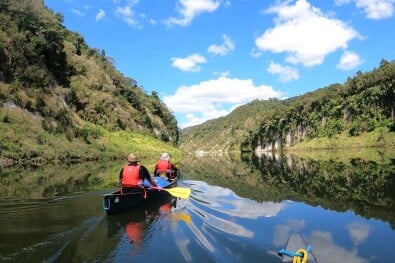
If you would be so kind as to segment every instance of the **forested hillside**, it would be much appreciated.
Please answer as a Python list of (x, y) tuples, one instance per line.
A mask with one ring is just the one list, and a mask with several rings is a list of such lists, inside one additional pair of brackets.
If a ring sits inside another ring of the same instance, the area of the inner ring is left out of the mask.
[(180, 138), (180, 147), (186, 151), (195, 151), (199, 149), (206, 151), (231, 151), (235, 150), (239, 152), (241, 143), (246, 139), (257, 133), (259, 128), (259, 123), (264, 113), (282, 106), (281, 101), (274, 99), (266, 101), (254, 100), (252, 102), (237, 108), (230, 114), (224, 117), (208, 121), (204, 124), (191, 127), (182, 130)]
[(358, 72), (355, 76), (351, 77), (343, 84), (334, 84), (300, 96), (282, 100), (256, 101), (238, 108), (225, 117), (210, 121), (198, 126), (183, 131), (181, 138), (181, 147), (189, 151), (201, 150), (211, 152), (234, 150), (239, 151), (250, 151), (259, 150), (268, 151), (294, 147), (304, 144), (305, 147), (320, 148), (380, 146), (389, 147), (395, 147), (395, 126), (394, 122), (395, 108), (395, 61), (390, 62), (383, 60), (378, 68), (366, 73)]
[(104, 50), (89, 47), (81, 35), (68, 30), (62, 25), (63, 19), (62, 14), (55, 14), (43, 5), (43, 0), (1, 0), (0, 5), (0, 155), (15, 158), (28, 155), (42, 155), (45, 147), (51, 148), (60, 141), (75, 143), (81, 147), (89, 146), (106, 132), (115, 132), (128, 131), (153, 137), (159, 140), (177, 145), (179, 134), (176, 120), (169, 110), (160, 100), (155, 91), (150, 96), (141, 88), (135, 80), (124, 76), (114, 67), (112, 58), (107, 57)]

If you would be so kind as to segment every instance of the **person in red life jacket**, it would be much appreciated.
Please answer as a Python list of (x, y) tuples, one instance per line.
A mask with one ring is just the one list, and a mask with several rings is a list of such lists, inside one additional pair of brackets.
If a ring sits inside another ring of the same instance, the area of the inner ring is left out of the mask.
[(154, 176), (157, 176), (166, 175), (168, 179), (173, 179), (176, 177), (177, 173), (177, 167), (173, 164), (171, 163), (169, 154), (165, 152), (161, 155), (161, 157), (160, 158), (155, 165)]
[(147, 179), (153, 187), (157, 187), (157, 185), (150, 175), (146, 167), (140, 164), (137, 155), (131, 152), (127, 157), (127, 163), (121, 170), (119, 176), (120, 181), (122, 188), (123, 193), (127, 192), (131, 192), (135, 191), (143, 186), (144, 179)]

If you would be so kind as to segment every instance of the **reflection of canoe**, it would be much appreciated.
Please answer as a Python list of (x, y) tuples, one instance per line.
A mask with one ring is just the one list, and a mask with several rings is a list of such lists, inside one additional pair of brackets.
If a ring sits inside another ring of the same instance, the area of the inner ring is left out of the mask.
[[(149, 184), (146, 180), (144, 183), (145, 188), (138, 189), (134, 192), (130, 193), (122, 193), (119, 191), (108, 193), (103, 195), (103, 207), (107, 214), (116, 214), (128, 210), (132, 208), (140, 205), (152, 199), (159, 198), (164, 195), (167, 196), (169, 195), (168, 191), (155, 189), (149, 187)], [(156, 182), (158, 186), (167, 189), (171, 188), (177, 184), (177, 178), (169, 182), (165, 177), (152, 177)]]
[(106, 218), (108, 229), (108, 236), (118, 235), (120, 231), (124, 232), (129, 224), (136, 225), (140, 224), (144, 225), (144, 229), (154, 221), (160, 213), (161, 207), (165, 206), (176, 207), (177, 203), (177, 198), (175, 198), (170, 195), (164, 195), (159, 198), (155, 199), (151, 199), (151, 202), (145, 202), (138, 206), (130, 210), (123, 213), (117, 214)]
[[(310, 263), (317, 263), (316, 257), (314, 255), (311, 250), (311, 247), (307, 245), (306, 241), (305, 241), (301, 235), (302, 234), (293, 234), (291, 235), (290, 235), (286, 245), (286, 249), (281, 249), (278, 253), (281, 257), (281, 262), (285, 262), (290, 263), (288, 262), (293, 262), (293, 258), (298, 255), (298, 251), (302, 250), (301, 249), (305, 250), (308, 254), (307, 262)], [(305, 261), (300, 261), (303, 262)]]

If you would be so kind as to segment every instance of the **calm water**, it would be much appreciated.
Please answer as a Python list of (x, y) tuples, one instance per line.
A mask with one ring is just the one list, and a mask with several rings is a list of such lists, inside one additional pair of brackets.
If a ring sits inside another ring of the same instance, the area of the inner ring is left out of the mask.
[(381, 155), (367, 159), (356, 157), (341, 159), (332, 154), (320, 158), (267, 156), (255, 157), (206, 157), (198, 158), (189, 155), (180, 165), (183, 177), (178, 186), (192, 188), (190, 199), (167, 198), (119, 215), (107, 216), (102, 207), (102, 195), (116, 188), (118, 170), (122, 163), (94, 164), (81, 164), (69, 166), (33, 169), (2, 169), (0, 180), (0, 262), (281, 262), (276, 252), (284, 246), (290, 233), (301, 233), (313, 250), (319, 262), (394, 262), (395, 254), (395, 197), (394, 158)]

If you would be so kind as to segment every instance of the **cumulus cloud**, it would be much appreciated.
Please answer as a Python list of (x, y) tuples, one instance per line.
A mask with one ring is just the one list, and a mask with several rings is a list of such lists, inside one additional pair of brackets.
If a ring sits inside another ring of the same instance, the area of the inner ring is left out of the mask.
[(95, 20), (98, 21), (99, 21), (104, 18), (106, 14), (104, 10), (100, 9), (96, 15), (96, 16)]
[(229, 52), (233, 51), (235, 47), (235, 43), (234, 42), (230, 37), (225, 34), (222, 36), (224, 41), (223, 42), (221, 45), (216, 45), (214, 44), (210, 46), (209, 47), (207, 51), (209, 53), (211, 53), (217, 55), (224, 56), (228, 54)]
[(357, 37), (359, 33), (341, 21), (330, 17), (323, 14), (319, 9), (312, 6), (305, 0), (297, 0), (294, 5), (289, 5), (289, 1), (284, 2), (276, 6), (269, 8), (265, 13), (273, 13), (277, 15), (275, 22), (275, 27), (267, 30), (260, 36), (256, 38), (255, 43), (257, 47), (263, 51), (270, 51), (274, 53), (285, 53), (287, 62), (295, 64), (302, 64), (305, 66), (314, 66), (322, 63), (327, 55), (341, 48), (346, 49), (348, 46), (348, 42)]
[(394, 11), (394, 5), (395, 1), (393, 0), (337, 0), (334, 2), (338, 5), (349, 4), (347, 3), (355, 2), (356, 7), (363, 10), (363, 11), (367, 18), (374, 20), (378, 20), (390, 17), (393, 15)]
[(182, 128), (202, 123), (207, 120), (227, 115), (233, 110), (235, 106), (244, 104), (256, 99), (265, 99), (283, 96), (281, 92), (275, 90), (270, 86), (263, 85), (257, 86), (253, 83), (251, 79), (242, 79), (223, 77), (223, 76), (216, 79), (207, 80), (191, 86), (183, 86), (179, 87), (174, 95), (170, 96), (164, 96), (163, 100), (175, 115), (182, 115), (186, 122), (179, 123)]
[(342, 55), (338, 64), (337, 63), (337, 68), (343, 70), (351, 70), (355, 68), (361, 64), (362, 62), (362, 61), (358, 54), (354, 52), (345, 50)]
[(299, 74), (297, 69), (296, 68), (287, 66), (283, 66), (274, 62), (271, 62), (267, 70), (269, 73), (278, 75), (279, 77), (279, 81), (284, 82), (288, 82), (299, 79)]
[(206, 63), (206, 59), (205, 57), (200, 55), (201, 54), (193, 54), (189, 56), (184, 58), (175, 57), (171, 58), (172, 62), (172, 66), (179, 69), (183, 71), (197, 72), (201, 70), (199, 64)]
[(189, 25), (196, 16), (202, 13), (208, 12), (209, 13), (214, 12), (220, 5), (220, 1), (212, 0), (178, 0), (177, 7), (177, 11), (180, 16), (178, 17), (172, 17), (168, 18), (165, 22), (168, 26), (178, 25), (179, 26), (185, 26)]

